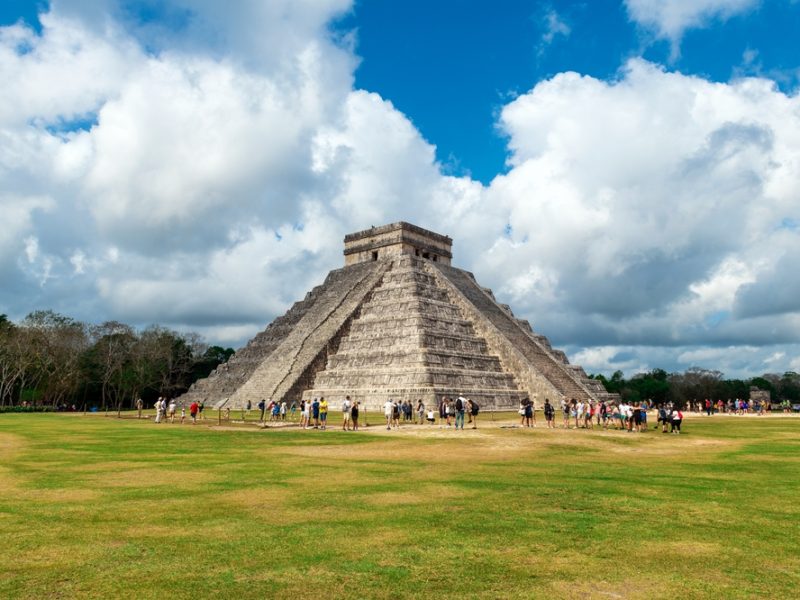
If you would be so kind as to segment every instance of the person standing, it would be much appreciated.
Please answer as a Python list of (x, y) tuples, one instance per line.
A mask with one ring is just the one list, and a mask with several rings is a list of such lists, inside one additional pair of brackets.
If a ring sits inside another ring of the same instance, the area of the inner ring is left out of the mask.
[(469, 411), (471, 417), (470, 421), (472, 424), (472, 429), (477, 429), (477, 418), (479, 411), (479, 405), (473, 400), (469, 399), (467, 402)]
[(554, 428), (554, 412), (555, 414), (554, 407), (550, 403), (549, 399), (546, 397), (544, 407), (544, 414), (548, 428)]
[(400, 414), (401, 404), (398, 400), (393, 403), (393, 424), (396, 429), (399, 429), (400, 421)]
[(162, 399), (163, 398), (159, 397), (156, 402), (155, 405), (155, 413), (156, 411), (155, 419), (155, 423), (160, 423), (161, 421), (162, 409)]
[(185, 422), (186, 413), (186, 409), (183, 402), (181, 404), (181, 408), (180, 423), (182, 426)]
[(466, 401), (463, 396), (459, 395), (455, 402), (455, 430), (459, 429), (459, 424), (462, 431), (464, 428), (464, 422), (466, 406)]
[(671, 417), (671, 433), (680, 434), (681, 432), (681, 426), (683, 418), (682, 412), (678, 408), (674, 408), (672, 412)]
[(198, 401), (193, 401), (190, 406), (190, 415), (192, 422), (193, 425), (197, 424), (196, 423), (199, 410), (199, 406), (197, 402)]
[(176, 403), (174, 399), (171, 399), (169, 402), (167, 415), (170, 421), (170, 423), (174, 423), (175, 414), (176, 410)]
[(323, 396), (320, 401), (319, 410), (320, 414), (321, 428), (322, 430), (326, 430), (327, 425), (328, 407), (328, 402)]
[(300, 407), (301, 419), (300, 424), (301, 428), (308, 429), (309, 423), (309, 403), (303, 399), (302, 399), (300, 403)]
[(387, 424), (387, 430), (391, 430), (394, 409), (395, 405), (391, 399), (387, 399), (384, 405), (384, 412)]
[(201, 400), (198, 406), (198, 417), (200, 420), (204, 420), (204, 416), (203, 412), (204, 410), (205, 404), (204, 400)]
[(533, 426), (533, 414), (534, 406), (532, 402), (529, 398), (525, 398), (524, 403), (524, 415), (525, 427), (530, 428)]
[(345, 397), (345, 398), (342, 404), (342, 429), (347, 432), (351, 416), (352, 403), (349, 395)]
[(350, 414), (352, 425), (352, 431), (358, 431), (359, 409), (359, 401), (354, 401), (350, 410)]
[(568, 430), (569, 425), (570, 409), (569, 404), (566, 399), (562, 398), (561, 403), (561, 408), (563, 415), (563, 427)]
[[(445, 420), (447, 415), (446, 408), (446, 397), (442, 395), (439, 405), (439, 417), (440, 429), (442, 426), (442, 424)], [(448, 425), (449, 427), (449, 420)]]
[(281, 421), (286, 421), (287, 405), (287, 403), (284, 399), (280, 404), (280, 408), (279, 412)]
[(265, 399), (261, 399), (258, 404), (257, 406), (260, 412), (260, 417), (259, 421), (262, 423), (264, 422), (267, 402), (266, 404)]
[(142, 418), (143, 405), (143, 402), (141, 398), (138, 398), (136, 402), (137, 416), (138, 420)]
[(314, 421), (314, 429), (318, 429), (320, 424), (319, 417), (320, 419), (320, 404), (319, 399), (315, 397), (312, 402), (311, 407), (311, 411)]
[(422, 399), (418, 399), (416, 410), (418, 417), (419, 424), (421, 425), (424, 423), (425, 411), (425, 405)]
[(273, 402), (272, 405), (271, 413), (270, 418), (271, 421), (278, 421), (280, 417), (280, 404), (277, 402)]

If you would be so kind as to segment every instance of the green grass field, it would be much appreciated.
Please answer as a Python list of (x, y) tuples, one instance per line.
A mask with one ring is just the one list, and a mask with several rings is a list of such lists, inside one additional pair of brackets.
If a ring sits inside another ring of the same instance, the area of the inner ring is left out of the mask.
[(467, 597), (484, 598), (797, 598), (800, 580), (800, 418), (692, 418), (684, 422), (685, 435), (627, 434), (623, 432), (501, 429), (487, 424), (477, 431), (454, 432), (432, 428), (387, 432), (374, 425), (364, 432), (276, 430), (214, 430), (215, 418), (195, 427), (90, 415), (0, 415), (0, 598), (136, 597), (315, 598)]

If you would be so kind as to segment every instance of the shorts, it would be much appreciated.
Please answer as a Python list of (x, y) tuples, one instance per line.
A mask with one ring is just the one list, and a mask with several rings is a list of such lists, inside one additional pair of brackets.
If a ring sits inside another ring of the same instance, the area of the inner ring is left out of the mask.
[(327, 413), (325, 412), (321, 413), (320, 412), (320, 417), (321, 421), (326, 421), (327, 417)]
[(347, 422), (350, 420), (350, 416), (351, 416), (349, 412), (343, 412), (343, 422)]

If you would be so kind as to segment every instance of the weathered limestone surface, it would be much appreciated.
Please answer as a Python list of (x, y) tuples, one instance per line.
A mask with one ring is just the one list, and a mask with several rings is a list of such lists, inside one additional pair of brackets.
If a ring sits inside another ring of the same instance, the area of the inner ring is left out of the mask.
[(436, 279), (426, 268), (427, 261), (408, 254), (392, 259), (392, 266), (364, 304), (339, 343), (337, 352), (331, 355), (324, 370), (317, 374), (313, 388), (303, 393), (306, 398), (324, 396), (337, 404), (346, 394), (376, 410), (388, 398), (433, 401), (443, 394), (453, 396), (463, 393), (483, 406), (516, 406), (523, 395), (511, 374), (503, 368), (497, 356), (489, 352), (486, 341), (476, 333), (472, 323), (451, 300), (447, 290), (436, 283)]
[(491, 291), (478, 285), (470, 273), (450, 266), (451, 239), (402, 222), (348, 235), (345, 239), (346, 267), (330, 272), (327, 279), (203, 381), (195, 383), (183, 400), (201, 399), (210, 405), (236, 408), (265, 399), (293, 401), (324, 396), (335, 406), (347, 395), (378, 411), (387, 398), (424, 401), (429, 405), (442, 396), (466, 395), (486, 408), (513, 408), (526, 396), (557, 402), (563, 398), (603, 400), (608, 397), (600, 382), (589, 379), (581, 367), (569, 364), (565, 354), (552, 348), (547, 338), (534, 332), (529, 322), (515, 318), (509, 306), (497, 302)]
[(574, 398), (582, 401), (599, 398), (597, 385), (605, 396), (605, 391), (601, 383), (588, 378), (582, 368), (570, 365), (564, 352), (553, 350), (546, 337), (532, 332), (528, 323), (514, 318), (508, 305), (498, 304), (491, 293), (478, 285), (471, 273), (445, 265), (429, 264), (428, 269), (439, 274), (440, 280), (450, 291), (464, 311), (468, 313), (478, 329), (525, 389), (542, 401), (546, 398), (557, 400)]
[(296, 398), (302, 390), (310, 384), (310, 378), (316, 370), (315, 366), (326, 359), (328, 352), (334, 347), (337, 336), (370, 291), (380, 280), (384, 272), (391, 266), (391, 262), (381, 261), (360, 264), (334, 271), (330, 274), (315, 300), (291, 331), (274, 350), (253, 372), (249, 379), (227, 399), (222, 399), (219, 405), (230, 402), (232, 406), (244, 406), (248, 400), (255, 406), (261, 399), (283, 399)]

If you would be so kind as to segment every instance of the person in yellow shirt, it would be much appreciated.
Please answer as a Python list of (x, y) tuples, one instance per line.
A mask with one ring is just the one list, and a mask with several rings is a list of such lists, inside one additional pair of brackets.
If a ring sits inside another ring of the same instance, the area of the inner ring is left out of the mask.
[(326, 429), (328, 409), (328, 403), (323, 396), (320, 401), (320, 405), (319, 409), (320, 413), (321, 429), (325, 430)]

